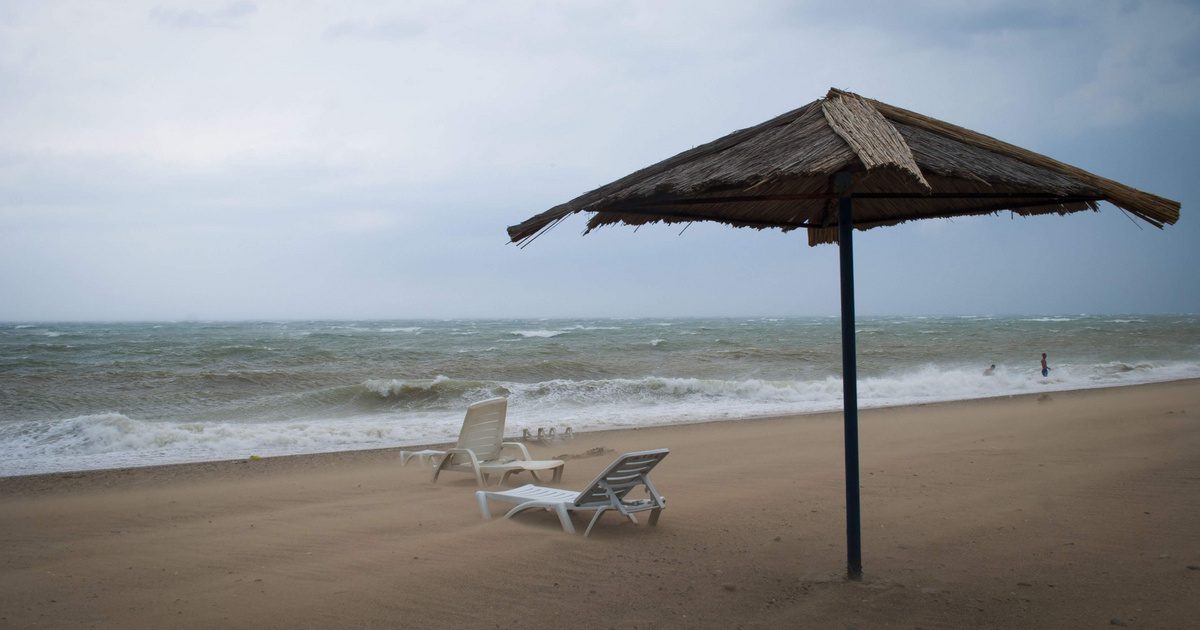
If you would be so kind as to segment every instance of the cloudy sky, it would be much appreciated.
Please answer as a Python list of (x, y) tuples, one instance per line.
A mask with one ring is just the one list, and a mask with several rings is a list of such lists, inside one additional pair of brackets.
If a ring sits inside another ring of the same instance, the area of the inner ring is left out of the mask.
[(805, 236), (711, 226), (608, 228), (581, 238), (584, 217), (565, 222), (524, 250), (506, 244), (505, 227), (639, 168), (819, 98), (831, 87), (843, 88), (977, 130), (1183, 203), (1182, 221), (1160, 232), (1106, 205), (1100, 213), (1028, 218), (995, 217), (934, 221), (861, 233), (855, 243), (860, 314), (1200, 313), (1200, 159), (1200, 5), (1185, 2), (928, 0), (895, 7), (891, 2), (493, 2), (43, 1), (0, 0), (0, 320), (372, 318), (563, 316), (821, 315), (838, 311), (836, 247), (808, 248)]

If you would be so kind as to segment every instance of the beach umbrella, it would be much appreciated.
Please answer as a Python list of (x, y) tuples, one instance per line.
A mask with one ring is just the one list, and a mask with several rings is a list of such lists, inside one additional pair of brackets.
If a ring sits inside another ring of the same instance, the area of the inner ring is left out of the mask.
[(859, 503), (858, 435), (852, 232), (922, 219), (992, 214), (1007, 210), (1017, 215), (1060, 214), (1099, 209), (1102, 200), (1158, 228), (1177, 222), (1181, 204), (1133, 188), (968, 129), (838, 89), (831, 89), (825, 97), (758, 125), (735, 132), (642, 169), (507, 228), (511, 241), (524, 246), (572, 213), (591, 212), (586, 231), (610, 224), (684, 223), (711, 221), (738, 227), (807, 231), (809, 245), (837, 243), (840, 254), (848, 577), (862, 579)]

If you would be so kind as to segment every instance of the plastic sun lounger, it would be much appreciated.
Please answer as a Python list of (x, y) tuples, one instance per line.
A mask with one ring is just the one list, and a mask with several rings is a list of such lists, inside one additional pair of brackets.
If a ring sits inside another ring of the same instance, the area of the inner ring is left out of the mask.
[[(500, 485), (511, 475), (525, 471), (530, 472), (534, 479), (540, 481), (536, 471), (553, 471), (553, 483), (560, 480), (565, 463), (561, 460), (533, 460), (526, 446), (518, 442), (502, 442), (507, 408), (507, 398), (494, 398), (469, 405), (456, 447), (447, 450), (433, 471), (432, 481), (436, 482), (443, 470), (473, 473), (479, 486), (485, 487), (490, 476), (494, 474), (501, 474)], [(520, 453), (520, 458), (501, 457), (503, 448), (516, 448)]]
[[(605, 511), (615, 510), (637, 524), (636, 512), (650, 510), (649, 525), (655, 526), (661, 512), (665, 507), (665, 498), (659, 494), (647, 475), (670, 451), (664, 448), (623, 454), (594, 479), (582, 493), (528, 484), (515, 489), (500, 491), (476, 491), (476, 497), (484, 520), (491, 520), (488, 499), (518, 504), (505, 514), (506, 519), (526, 510), (538, 508), (556, 511), (564, 531), (573, 534), (575, 529), (570, 516), (574, 511), (596, 511), (584, 533), (586, 538)], [(626, 500), (628, 493), (637, 486), (644, 486), (650, 498), (633, 501)]]
[(401, 460), (401, 465), (405, 466), (414, 459), (418, 460), (422, 466), (436, 464), (439, 458), (445, 455), (445, 451), (433, 449), (426, 449), (422, 450), (416, 451), (399, 450), (399, 456)]

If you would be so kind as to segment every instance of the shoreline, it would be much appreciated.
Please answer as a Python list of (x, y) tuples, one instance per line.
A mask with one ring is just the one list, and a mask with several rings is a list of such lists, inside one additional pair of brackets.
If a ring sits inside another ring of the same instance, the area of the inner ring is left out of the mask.
[[(517, 320), (405, 323), (364, 321), (180, 326), (138, 324), (28, 327), (5, 331), (1, 352), (8, 358), (7, 397), (0, 397), (0, 476), (22, 476), (392, 447), (413, 447), (455, 440), (468, 403), (498, 394), (510, 397), (509, 432), (568, 426), (579, 432), (840, 410), (842, 393), (837, 325), (820, 318), (663, 321), (636, 318), (628, 322)], [(860, 323), (859, 409), (1200, 378), (1200, 318), (1176, 316), (1077, 316), (1065, 317), (872, 317)], [(1047, 379), (1037, 373), (1033, 350), (1051, 349), (1055, 369)]]
[[(454, 442), (420, 442), (390, 446), (260, 456), (255, 459), (249, 458), (205, 460), (107, 468), (95, 468), (15, 475), (0, 476), (0, 494), (6, 490), (6, 485), (33, 483), (38, 477), (62, 481), (96, 475), (112, 477), (127, 477), (135, 475), (140, 471), (170, 470), (179, 467), (192, 467), (209, 470), (213, 474), (220, 474), (232, 466), (254, 465), (298, 458), (339, 458), (371, 460), (396, 454), (402, 450), (417, 450), (431, 448), (443, 450), (452, 446)], [(895, 410), (980, 401), (1019, 399), (1054, 394), (1127, 389), (1174, 383), (1200, 382), (1200, 378), (1185, 378), (1161, 381), (1067, 389), (1049, 389), (1045, 391), (1014, 394), (1003, 394), (974, 398), (940, 400), (889, 406), (860, 407), (860, 412), (871, 410)], [(635, 431), (654, 428), (683, 427), (799, 418), (828, 415), (842, 416), (841, 408), (834, 410), (809, 411), (785, 414), (766, 414), (643, 425), (635, 427), (617, 427), (576, 431), (575, 436), (602, 434), (613, 432)]]

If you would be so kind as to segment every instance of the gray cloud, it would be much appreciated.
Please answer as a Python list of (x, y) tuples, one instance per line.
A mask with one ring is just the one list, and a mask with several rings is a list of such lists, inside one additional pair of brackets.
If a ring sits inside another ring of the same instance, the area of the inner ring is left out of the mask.
[(221, 7), (208, 10), (180, 9), (160, 7), (155, 7), (149, 11), (150, 19), (154, 22), (170, 28), (186, 29), (228, 28), (233, 26), (240, 20), (255, 13), (258, 9), (256, 4), (247, 0), (238, 0), (227, 4)]
[[(8, 5), (0, 11), (0, 305), (0, 318), (359, 317), (834, 313), (837, 309), (836, 250), (807, 248), (802, 236), (695, 225), (680, 237), (678, 228), (607, 229), (581, 239), (582, 219), (568, 221), (524, 251), (506, 245), (504, 227), (636, 169), (820, 97), (832, 85), (965, 125), (1185, 203), (1183, 223), (1164, 231), (1135, 229), (1119, 212), (1033, 220), (987, 219), (929, 222), (867, 232), (858, 251), (864, 313), (1200, 310), (1200, 287), (1187, 274), (1200, 265), (1200, 223), (1188, 218), (1198, 195), (1192, 155), (1200, 139), (1199, 8), (1179, 3), (1069, 2), (1042, 4), (925, 2), (898, 9), (857, 3), (840, 9), (695, 1), (547, 6), (532, 1), (504, 3), (413, 2), (397, 9), (370, 1), (288, 6), (239, 3), (176, 7), (150, 1), (115, 12), (80, 3)], [(940, 281), (913, 283), (938, 268)]]
[(426, 29), (419, 23), (402, 19), (394, 18), (375, 22), (353, 21), (342, 21), (329, 27), (325, 31), (325, 38), (333, 40), (347, 38), (354, 38), (380, 41), (397, 42), (411, 39), (421, 34)]

